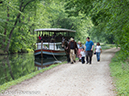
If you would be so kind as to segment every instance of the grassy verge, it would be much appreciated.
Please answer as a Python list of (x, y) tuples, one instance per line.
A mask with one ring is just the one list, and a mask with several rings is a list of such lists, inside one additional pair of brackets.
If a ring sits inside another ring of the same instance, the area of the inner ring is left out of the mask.
[(38, 74), (50, 69), (51, 69), (59, 65), (66, 63), (67, 62), (61, 62), (63, 63), (55, 64), (54, 64), (50, 66), (40, 70), (36, 71), (32, 73), (19, 78), (20, 79), (15, 80), (5, 83), (4, 84), (0, 86), (0, 93), (4, 91), (10, 87), (10, 86), (15, 85), (22, 82), (23, 81), (31, 78), (37, 75)]
[(119, 56), (119, 52), (117, 52), (111, 62), (110, 65), (111, 76), (115, 79), (114, 80), (116, 87), (116, 91), (118, 96), (129, 96), (129, 62), (123, 62), (118, 58)]

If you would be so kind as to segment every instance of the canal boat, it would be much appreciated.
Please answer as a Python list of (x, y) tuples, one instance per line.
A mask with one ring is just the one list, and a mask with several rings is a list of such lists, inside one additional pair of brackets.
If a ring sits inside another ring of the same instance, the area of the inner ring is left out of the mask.
[(77, 31), (73, 30), (58, 28), (45, 28), (43, 29), (36, 29), (33, 31), (37, 32), (37, 37), (36, 50), (35, 48), (34, 53), (35, 57), (45, 57), (45, 58), (49, 56), (62, 56), (66, 55), (64, 48), (62, 48), (62, 40), (67, 38), (68, 41), (72, 35)]

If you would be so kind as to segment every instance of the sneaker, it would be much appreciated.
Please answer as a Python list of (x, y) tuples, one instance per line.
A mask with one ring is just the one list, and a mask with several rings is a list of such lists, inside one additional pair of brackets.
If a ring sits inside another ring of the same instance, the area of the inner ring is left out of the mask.
[(85, 63), (88, 64), (88, 62)]
[(73, 62), (70, 63), (73, 64)]

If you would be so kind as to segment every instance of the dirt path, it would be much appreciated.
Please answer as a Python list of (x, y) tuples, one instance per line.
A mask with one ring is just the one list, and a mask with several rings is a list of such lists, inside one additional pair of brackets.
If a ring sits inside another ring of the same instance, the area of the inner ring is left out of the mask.
[(92, 63), (91, 65), (87, 64), (81, 64), (81, 62), (77, 62), (74, 64), (63, 64), (45, 72), (38, 75), (17, 85), (13, 86), (7, 90), (6, 91), (7, 95), (4, 94), (4, 96), (115, 96), (114, 89), (114, 87), (112, 83), (112, 78), (110, 77), (109, 66), (110, 61), (116, 51), (120, 50), (118, 49), (113, 48), (111, 49), (105, 50), (101, 55), (101, 59), (100, 63), (97, 63), (96, 57), (94, 54), (93, 58)]

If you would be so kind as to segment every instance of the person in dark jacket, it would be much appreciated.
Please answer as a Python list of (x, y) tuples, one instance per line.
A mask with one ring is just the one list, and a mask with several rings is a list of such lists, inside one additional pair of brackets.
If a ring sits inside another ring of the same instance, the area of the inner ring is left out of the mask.
[(69, 43), (68, 46), (70, 57), (71, 64), (72, 64), (77, 61), (75, 61), (76, 54), (78, 49), (77, 44), (74, 40), (75, 39), (71, 38)]

